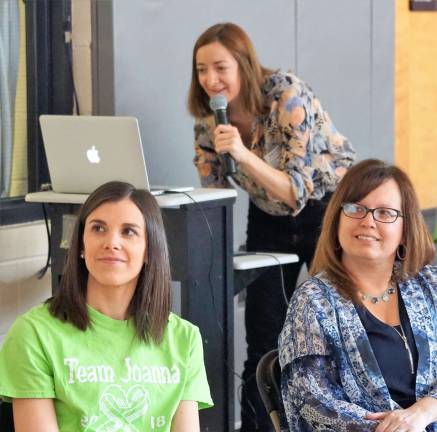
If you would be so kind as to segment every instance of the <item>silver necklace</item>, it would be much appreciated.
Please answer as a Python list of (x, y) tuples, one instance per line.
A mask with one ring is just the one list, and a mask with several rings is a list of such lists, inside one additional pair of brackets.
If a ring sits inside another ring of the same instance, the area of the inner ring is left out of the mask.
[(403, 342), (406, 350), (408, 354), (410, 365), (411, 370), (411, 374), (414, 374), (414, 369), (413, 358), (411, 350), (405, 333), (402, 324), (400, 323), (399, 327), (400, 325), (401, 332), (398, 331), (395, 326), (391, 327), (398, 335), (399, 335)]
[(370, 299), (371, 303), (376, 304), (380, 302), (381, 300), (385, 302), (388, 302), (390, 298), (389, 296), (394, 294), (395, 292), (395, 287), (391, 286), (390, 285), (381, 295), (377, 296), (373, 296), (364, 292), (360, 291), (362, 301), (366, 301)]

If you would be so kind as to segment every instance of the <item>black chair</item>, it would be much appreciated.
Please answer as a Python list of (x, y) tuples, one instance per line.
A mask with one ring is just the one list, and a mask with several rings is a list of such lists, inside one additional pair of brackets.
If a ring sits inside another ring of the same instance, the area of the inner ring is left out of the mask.
[(280, 419), (279, 415), (281, 404), (281, 392), (280, 387), (281, 373), (278, 355), (278, 350), (272, 350), (264, 355), (259, 361), (256, 372), (256, 379), (258, 388), (265, 407), (272, 421), (276, 432), (280, 432)]
[(13, 416), (12, 411), (12, 404), (6, 402), (0, 401), (0, 431), (3, 432), (14, 432)]

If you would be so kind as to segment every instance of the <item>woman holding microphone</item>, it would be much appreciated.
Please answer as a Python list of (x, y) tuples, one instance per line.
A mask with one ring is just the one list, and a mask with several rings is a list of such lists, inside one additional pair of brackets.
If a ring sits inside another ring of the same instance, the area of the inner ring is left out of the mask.
[[(188, 104), (190, 112), (195, 118), (195, 162), (203, 187), (231, 187), (229, 176), (250, 195), (247, 235), (247, 250), (297, 253), (300, 262), (284, 266), (286, 295), (289, 299), (294, 289), (302, 263), (310, 264), (314, 251), (323, 215), (329, 196), (356, 156), (348, 140), (337, 131), (310, 87), (293, 74), (269, 70), (260, 64), (248, 35), (237, 24), (223, 23), (210, 27), (198, 38), (193, 49), (192, 74)], [(277, 346), (277, 339), (285, 317), (286, 307), (277, 268), (266, 272), (248, 287), (245, 314), (247, 354), (243, 375), (242, 410), (242, 432), (257, 430), (268, 431), (271, 425), (259, 396), (255, 379), (256, 366), (262, 355)], [(229, 124), (216, 124), (209, 102), (219, 95), (226, 98)], [(227, 173), (225, 157), (232, 157), (236, 166), (235, 172)]]

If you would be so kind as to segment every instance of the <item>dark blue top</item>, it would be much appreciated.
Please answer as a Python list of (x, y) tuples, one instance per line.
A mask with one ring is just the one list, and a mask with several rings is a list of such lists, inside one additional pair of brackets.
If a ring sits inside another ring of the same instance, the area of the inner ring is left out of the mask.
[[(378, 364), (389, 391), (392, 399), (398, 403), (402, 408), (407, 408), (416, 402), (415, 390), (418, 355), (410, 323), (400, 292), (398, 290), (399, 296), (399, 307), (400, 321), (408, 342), (413, 359), (414, 373), (411, 373), (411, 369), (409, 355), (405, 347), (403, 340), (393, 327), (381, 321), (377, 318), (362, 305), (356, 305), (356, 309), (367, 334), (369, 341)], [(399, 333), (402, 334), (400, 326), (395, 326)]]

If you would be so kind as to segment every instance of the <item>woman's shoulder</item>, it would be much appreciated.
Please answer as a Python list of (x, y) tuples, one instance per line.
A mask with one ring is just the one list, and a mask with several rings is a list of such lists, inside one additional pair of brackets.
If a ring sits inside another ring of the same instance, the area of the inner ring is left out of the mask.
[(437, 289), (437, 267), (436, 265), (428, 264), (423, 267), (417, 274), (410, 278), (408, 279), (411, 281), (417, 281), (420, 285), (421, 281), (426, 280), (429, 284), (434, 285)]
[(8, 336), (27, 336), (31, 337), (32, 334), (39, 333), (42, 329), (46, 328), (58, 320), (51, 315), (48, 309), (48, 305), (44, 303), (33, 307), (21, 315), (17, 317), (8, 332)]
[(421, 269), (419, 273), (426, 276), (428, 278), (437, 281), (437, 265), (431, 264), (427, 264), (429, 265), (426, 265)]
[(14, 324), (20, 324), (20, 325), (25, 323), (38, 325), (39, 324), (47, 323), (48, 320), (55, 319), (50, 313), (48, 307), (48, 303), (43, 303), (32, 307), (21, 315), (15, 320)]
[(162, 342), (161, 347), (166, 347), (172, 351), (173, 355), (179, 355), (183, 357), (189, 356), (194, 352), (198, 352), (202, 350), (202, 338), (198, 327), (174, 313), (170, 313), (166, 330)]
[(288, 314), (293, 321), (297, 315), (303, 319), (313, 319), (322, 322), (330, 322), (336, 316), (336, 310), (344, 308), (346, 304), (349, 305), (349, 300), (343, 298), (339, 292), (331, 282), (324, 274), (317, 274), (307, 280), (298, 287), (296, 289), (291, 299)]
[(316, 305), (326, 301), (331, 297), (336, 296), (336, 292), (334, 288), (328, 279), (322, 274), (318, 274), (311, 277), (297, 287), (292, 297), (293, 301), (302, 304), (308, 303), (309, 304), (314, 304)]
[(266, 96), (275, 97), (277, 98), (278, 96), (287, 91), (292, 91), (298, 95), (305, 93), (312, 92), (311, 88), (308, 85), (292, 72), (287, 72), (280, 70), (276, 70), (278, 71), (273, 72), (266, 77), (263, 87), (263, 91)]
[(167, 330), (169, 335), (176, 338), (180, 338), (184, 340), (189, 340), (196, 336), (199, 332), (199, 328), (195, 325), (188, 321), (182, 318), (178, 315), (172, 312), (171, 312), (169, 316)]

